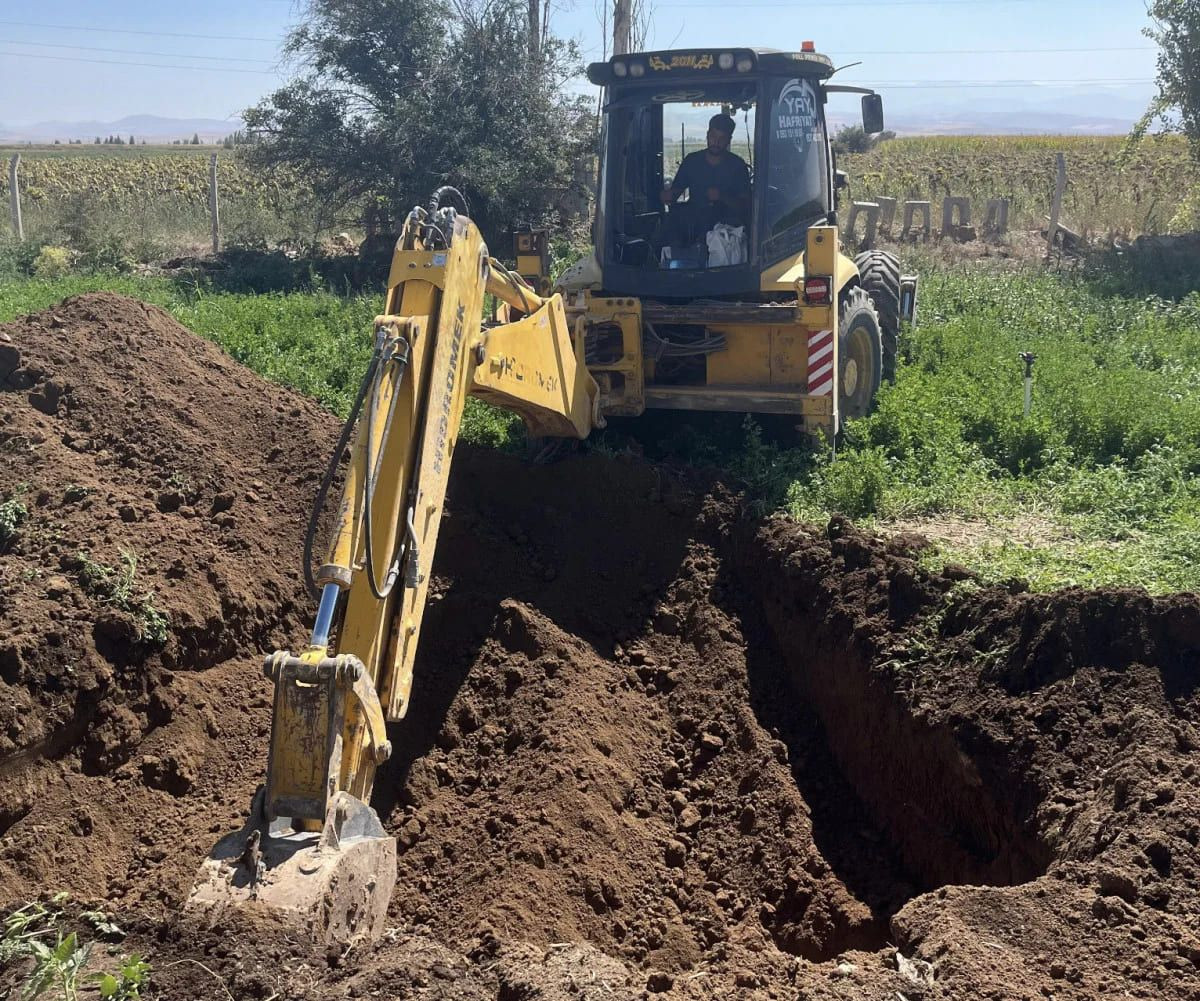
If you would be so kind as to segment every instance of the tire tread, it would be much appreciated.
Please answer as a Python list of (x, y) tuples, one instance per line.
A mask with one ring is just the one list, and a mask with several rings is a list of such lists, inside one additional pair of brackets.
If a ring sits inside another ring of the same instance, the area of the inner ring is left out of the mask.
[(861, 288), (870, 296), (879, 317), (883, 346), (883, 381), (894, 382), (896, 371), (900, 325), (900, 290), (901, 268), (898, 258), (889, 252), (870, 249), (859, 254), (855, 259), (860, 275)]

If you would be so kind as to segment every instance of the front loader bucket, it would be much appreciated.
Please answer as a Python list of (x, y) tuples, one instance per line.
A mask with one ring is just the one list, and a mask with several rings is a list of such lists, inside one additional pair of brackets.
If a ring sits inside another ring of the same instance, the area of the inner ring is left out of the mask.
[(295, 831), (284, 817), (267, 825), (262, 808), (263, 795), (260, 789), (248, 824), (240, 831), (221, 840), (202, 864), (187, 907), (192, 910), (264, 910), (296, 924), (318, 942), (347, 942), (358, 938), (375, 939), (382, 934), (396, 875), (396, 846), (371, 808), (346, 792), (339, 792), (331, 799), (322, 831)]

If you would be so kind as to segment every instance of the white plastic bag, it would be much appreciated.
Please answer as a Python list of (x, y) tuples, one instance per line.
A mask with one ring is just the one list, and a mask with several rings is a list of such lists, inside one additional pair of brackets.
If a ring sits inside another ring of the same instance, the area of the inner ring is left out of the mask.
[(708, 233), (706, 239), (708, 251), (708, 267), (711, 268), (742, 264), (747, 261), (747, 251), (744, 227), (734, 227), (720, 222)]

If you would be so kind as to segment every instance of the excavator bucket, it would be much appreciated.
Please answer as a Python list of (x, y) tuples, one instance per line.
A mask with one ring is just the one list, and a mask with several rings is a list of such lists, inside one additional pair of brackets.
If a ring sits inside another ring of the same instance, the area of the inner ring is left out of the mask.
[(384, 930), (389, 899), (396, 880), (396, 841), (386, 833), (373, 810), (346, 792), (339, 792), (331, 802), (328, 818), (320, 831), (295, 830), (286, 818), (268, 824), (262, 812), (263, 795), (259, 792), (251, 818), (242, 830), (221, 840), (202, 865), (188, 903), (189, 910), (262, 909), (297, 925), (314, 940), (333, 942), (378, 938)]
[[(316, 940), (345, 942), (358, 937), (375, 938), (381, 934), (396, 876), (396, 847), (372, 809), (349, 792), (336, 790), (346, 698), (363, 689), (362, 664), (352, 657), (295, 657), (280, 652), (266, 658), (263, 671), (276, 683), (267, 785), (256, 793), (248, 822), (242, 830), (221, 840), (203, 863), (187, 906), (193, 909), (263, 908), (295, 923)], [(391, 745), (382, 744), (376, 756), (385, 759)]]

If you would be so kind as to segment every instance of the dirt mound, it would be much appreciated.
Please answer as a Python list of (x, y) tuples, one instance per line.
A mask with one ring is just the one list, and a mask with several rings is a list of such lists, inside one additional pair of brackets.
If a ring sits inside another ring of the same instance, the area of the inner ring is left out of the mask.
[[(297, 580), (302, 523), (335, 428), (329, 416), (248, 374), (156, 310), (112, 296), (86, 296), (8, 328), (2, 443), (14, 455), (31, 511), (0, 559), (7, 630), (0, 653), (6, 719), (27, 721), (0, 753), (5, 783), (0, 898), (12, 904), (60, 887), (118, 913), (134, 948), (149, 953), (162, 996), (488, 998), (993, 998), (1200, 997), (1196, 747), (1200, 746), (1200, 601), (1116, 591), (1038, 595), (981, 586), (965, 571), (926, 572), (919, 539), (874, 540), (839, 520), (821, 531), (742, 518), (733, 493), (694, 474), (590, 455), (543, 467), (465, 449), (456, 459), (409, 717), (392, 731), (395, 754), (378, 779), (374, 804), (401, 848), (392, 931), (382, 943), (324, 955), (276, 928), (228, 922), (202, 927), (177, 912), (200, 857), (240, 818), (263, 768), (270, 693), (255, 667), (260, 650), (301, 641), (306, 604)], [(122, 546), (138, 555), (133, 598), (95, 587), (90, 561), (120, 566)], [(161, 644), (147, 604), (169, 621)]]
[[(0, 327), (0, 447), (8, 473), (5, 498), (26, 512), (0, 552), (0, 604), (5, 626), (0, 643), (0, 835), (8, 831), (0, 856), (8, 892), (27, 895), (52, 886), (101, 897), (142, 867), (133, 860), (162, 853), (138, 841), (164, 797), (180, 827), (210, 828), (213, 795), (224, 804), (227, 767), (207, 789), (196, 764), (207, 741), (223, 739), (232, 718), (267, 706), (267, 688), (220, 666), (298, 634), (307, 604), (296, 574), (296, 543), (312, 501), (314, 470), (336, 437), (336, 421), (309, 401), (258, 379), (157, 308), (110, 293), (73, 297), (49, 311)], [(155, 881), (130, 890), (135, 899), (162, 894), (169, 888)], [(186, 708), (183, 732), (154, 738)], [(243, 749), (254, 763), (262, 757), (256, 741)], [(116, 845), (112, 853), (94, 850), (97, 843)]]

